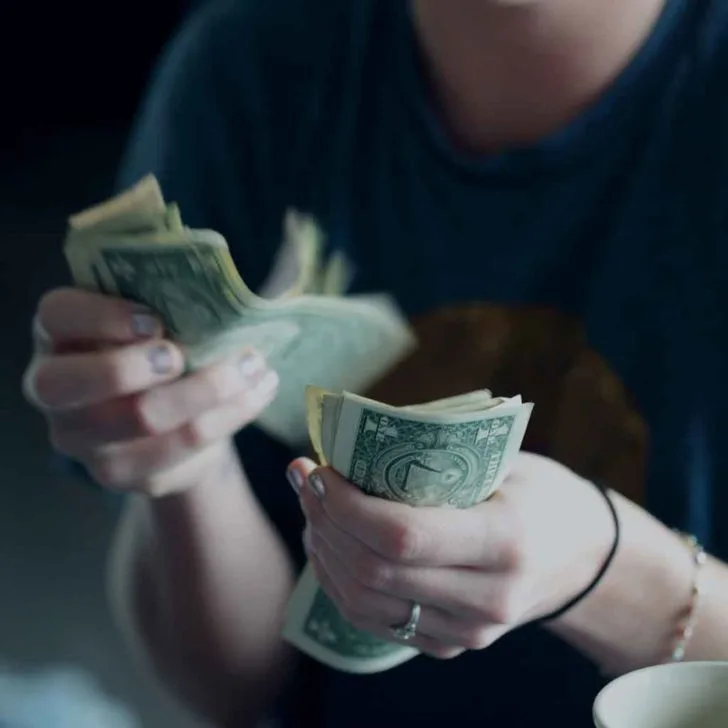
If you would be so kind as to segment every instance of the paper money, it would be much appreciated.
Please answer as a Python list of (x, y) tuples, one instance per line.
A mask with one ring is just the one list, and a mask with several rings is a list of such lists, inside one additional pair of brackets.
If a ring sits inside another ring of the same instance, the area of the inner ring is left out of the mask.
[[(522, 402), (520, 397), (495, 399), (487, 389), (419, 405), (396, 408), (348, 393), (337, 394), (310, 386), (307, 390), (307, 407), (310, 439), (321, 464), (330, 466), (368, 495), (419, 507), (469, 508), (491, 497), (503, 482), (521, 446), (532, 410), (532, 404)], [(400, 643), (385, 641), (353, 627), (340, 615), (334, 604), (318, 585), (312, 569), (307, 565), (287, 608), (284, 638), (307, 654), (335, 669), (355, 673), (373, 673), (390, 669), (416, 656), (417, 651)]]
[(342, 286), (348, 285), (349, 273), (344, 257), (335, 256), (324, 264), (320, 232), (312, 219), (290, 211), (285, 220), (286, 237), (267, 288), (276, 297), (267, 299), (252, 292), (238, 273), (224, 238), (215, 231), (185, 228), (176, 204), (166, 204), (156, 179), (151, 175), (131, 189), (113, 199), (71, 217), (64, 252), (77, 286), (144, 303), (160, 315), (170, 336), (182, 347), (191, 371), (251, 347), (261, 352), (280, 377), (279, 395), (257, 422), (272, 435), (294, 447), (306, 440), (305, 386), (311, 383), (363, 392), (414, 347), (414, 335), (394, 301), (386, 295), (344, 296)]

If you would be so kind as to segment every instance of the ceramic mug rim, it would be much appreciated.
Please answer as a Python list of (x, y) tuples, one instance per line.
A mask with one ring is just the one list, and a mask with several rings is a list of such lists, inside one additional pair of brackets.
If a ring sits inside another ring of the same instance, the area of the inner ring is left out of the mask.
[(700, 661), (671, 663), (649, 666), (626, 673), (614, 679), (604, 686), (597, 696), (593, 704), (592, 714), (594, 724), (598, 727), (602, 721), (599, 717), (600, 709), (613, 692), (619, 689), (620, 685), (635, 679), (639, 675), (648, 672), (668, 671), (677, 672), (688, 670), (710, 671), (715, 670), (725, 672), (728, 683), (728, 661), (721, 660), (719, 661)]

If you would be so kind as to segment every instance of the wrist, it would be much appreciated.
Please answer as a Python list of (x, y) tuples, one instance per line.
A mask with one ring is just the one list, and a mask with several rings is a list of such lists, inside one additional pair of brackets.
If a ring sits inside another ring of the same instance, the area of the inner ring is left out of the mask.
[(610, 493), (592, 483), (590, 517), (584, 517), (577, 528), (578, 537), (574, 541), (584, 545), (576, 550), (580, 557), (573, 559), (569, 576), (557, 600), (550, 605), (550, 611), (537, 619), (535, 623), (546, 624), (558, 621), (589, 597), (598, 587), (607, 574), (616, 558), (620, 543), (620, 520)]
[(166, 507), (173, 502), (197, 498), (201, 493), (224, 487), (224, 483), (231, 481), (238, 483), (243, 477), (239, 458), (232, 439), (226, 439), (189, 458), (178, 466), (180, 474), (171, 480), (169, 487), (159, 492), (147, 492), (143, 494), (153, 507)]
[(690, 597), (691, 581), (693, 571), (691, 554), (675, 534), (638, 507), (617, 494), (612, 494), (620, 522), (621, 539), (614, 560), (604, 577), (589, 595), (565, 614), (546, 627), (595, 659), (606, 673), (619, 673), (663, 661), (666, 648), (671, 644), (681, 613)]

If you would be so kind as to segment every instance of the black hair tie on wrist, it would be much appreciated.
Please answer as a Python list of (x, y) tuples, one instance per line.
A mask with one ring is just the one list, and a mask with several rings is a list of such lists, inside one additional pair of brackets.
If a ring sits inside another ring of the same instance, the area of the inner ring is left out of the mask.
[(606, 489), (597, 484), (593, 484), (602, 495), (606, 502), (610, 511), (614, 524), (614, 539), (610, 550), (603, 564), (594, 578), (585, 589), (559, 609), (545, 616), (538, 618), (530, 623), (538, 625), (553, 621), (561, 617), (589, 595), (600, 583), (614, 560), (617, 552), (620, 540), (620, 521), (615, 506)]

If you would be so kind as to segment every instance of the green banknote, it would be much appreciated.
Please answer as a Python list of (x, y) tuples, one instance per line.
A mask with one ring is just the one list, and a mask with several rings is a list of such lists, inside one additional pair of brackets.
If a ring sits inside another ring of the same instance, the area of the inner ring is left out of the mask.
[[(395, 408), (348, 393), (336, 394), (312, 386), (306, 393), (310, 437), (321, 463), (329, 465), (368, 495), (419, 507), (469, 508), (487, 499), (499, 488), (521, 446), (533, 406), (516, 398), (494, 398), (485, 390), (445, 400), (407, 407)], [(390, 669), (414, 657), (418, 653), (407, 645), (383, 640), (353, 627), (339, 613), (333, 603), (318, 585), (311, 568), (307, 565), (288, 606), (284, 635), (289, 642), (316, 659), (336, 669), (354, 673), (372, 673)]]
[(321, 235), (312, 219), (292, 212), (285, 217), (285, 238), (264, 295), (252, 293), (239, 274), (223, 237), (214, 231), (185, 228), (176, 205), (166, 205), (155, 178), (148, 177), (120, 196), (71, 217), (64, 249), (76, 286), (146, 304), (160, 315), (170, 336), (183, 348), (190, 371), (251, 348), (259, 350), (281, 377), (277, 400), (263, 413), (257, 423), (275, 437), (295, 447), (306, 440), (305, 386), (314, 383), (329, 387), (363, 391), (406, 355), (414, 345), (414, 334), (393, 300), (385, 295), (343, 296), (350, 275), (341, 255), (324, 262), (321, 256)]

